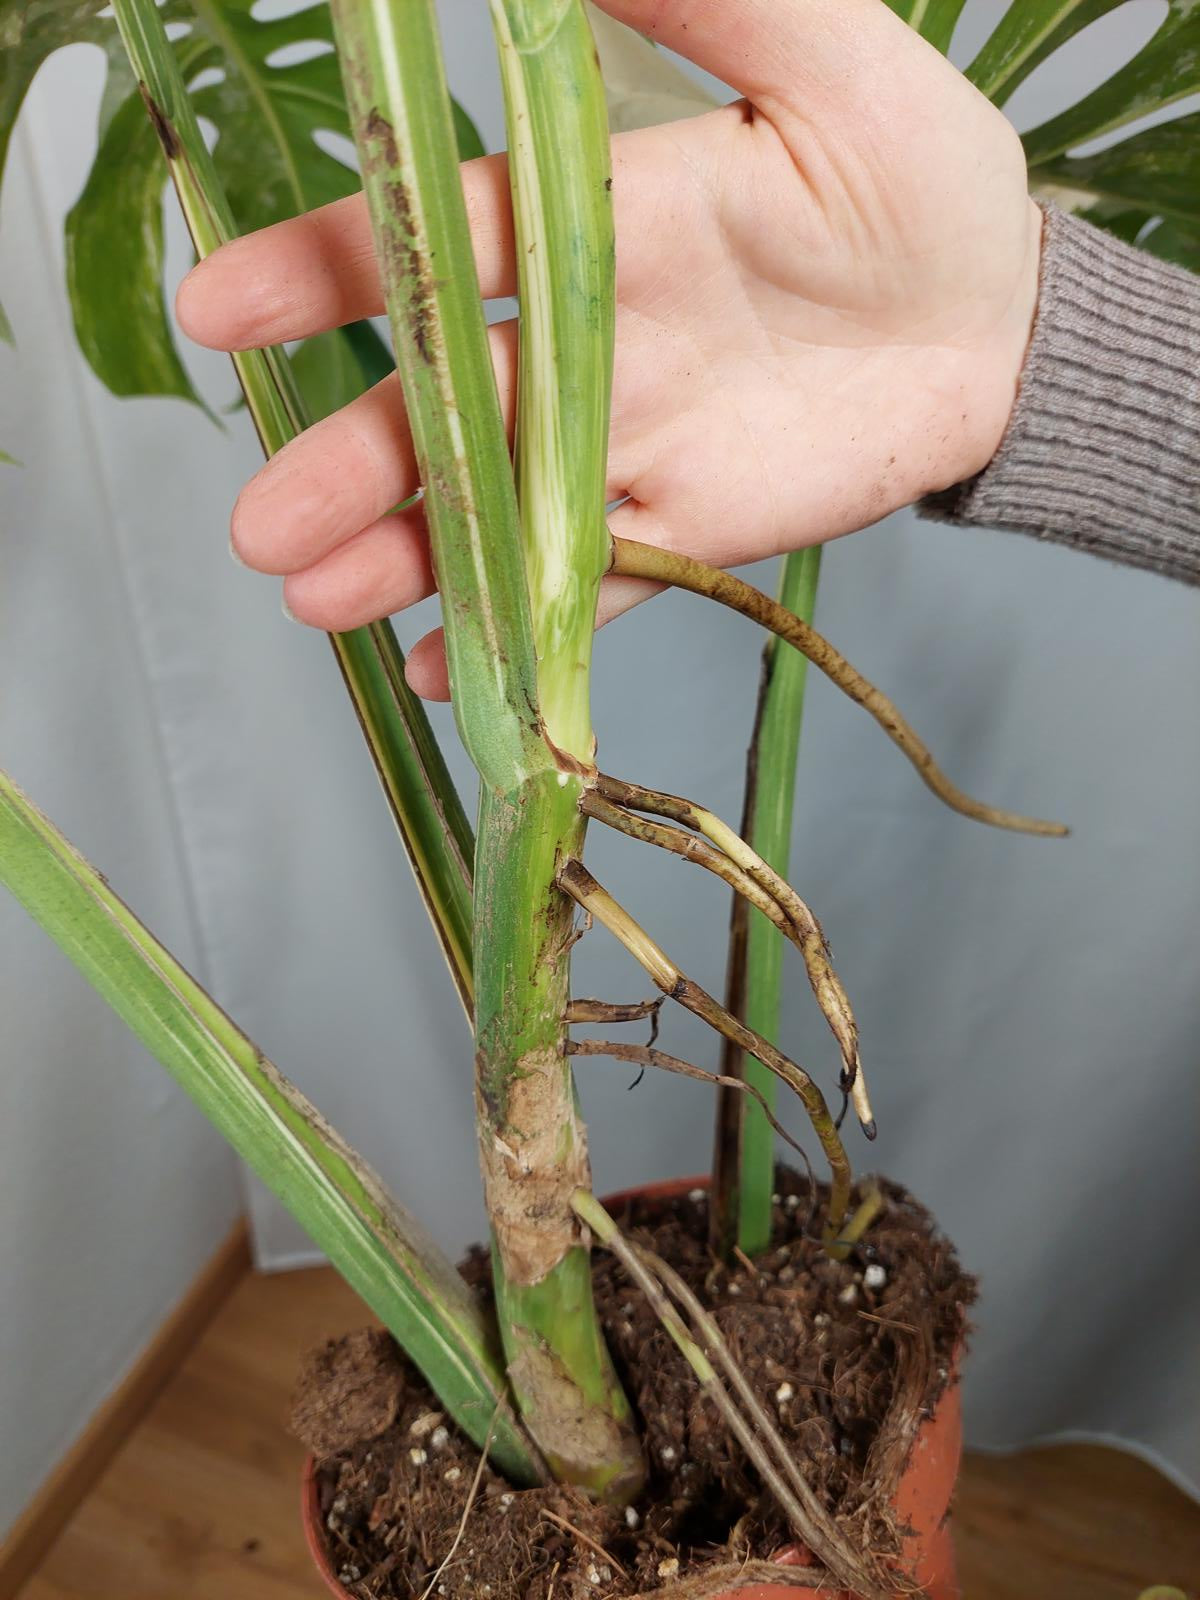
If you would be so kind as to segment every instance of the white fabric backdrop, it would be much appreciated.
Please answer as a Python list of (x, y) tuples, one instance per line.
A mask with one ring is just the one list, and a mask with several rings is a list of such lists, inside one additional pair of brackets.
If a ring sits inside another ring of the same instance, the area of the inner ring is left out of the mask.
[[(1197, 1067), (1194, 938), (1200, 883), (1195, 827), (1200, 781), (1200, 729), (1193, 711), (1200, 649), (1196, 593), (1010, 537), (923, 526), (907, 513), (828, 552), (818, 621), (862, 669), (892, 692), (959, 783), (997, 802), (1070, 820), (1075, 837), (1061, 844), (990, 833), (942, 810), (864, 715), (815, 684), (805, 742), (795, 851), (797, 881), (823, 918), (860, 1015), (882, 1133), (874, 1159), (929, 1201), (985, 1283), (968, 1383), (968, 1438), (998, 1447), (1079, 1430), (1117, 1436), (1193, 1486), (1200, 1480), (1200, 1374), (1194, 1361)], [(221, 435), (181, 406), (103, 403), (111, 416), (112, 480), (128, 536), (111, 559), (127, 569), (144, 598), (135, 624), (155, 682), (209, 974), (220, 999), (455, 1249), (481, 1231), (471, 1124), (469, 1044), (323, 640), (281, 618), (275, 583), (238, 572), (225, 553), (227, 509), (256, 452), (242, 423)], [(596, 719), (608, 769), (694, 794), (735, 817), (759, 642), (746, 624), (684, 596), (658, 600), (601, 636)], [(650, 1078), (630, 1096), (623, 1071), (598, 1061), (581, 1069), (598, 1183), (605, 1187), (704, 1168), (710, 1147), (710, 1096), (700, 1086)], [(726, 903), (696, 875), (596, 837), (596, 868), (697, 978), (719, 986)], [(468, 0), (444, 0), (453, 82), (495, 148), (502, 142), (486, 30)], [(579, 991), (624, 996), (645, 992), (630, 962), (595, 933), (581, 945)], [(307, 1257), (307, 1246), (273, 1200), (251, 1190), (260, 1260), (275, 1267)], [(786, 1027), (800, 1057), (833, 1066), (801, 981), (789, 996)], [(65, 676), (102, 670), (91, 640), (65, 638), (56, 670)], [(712, 1057), (688, 1021), (671, 1023), (669, 1048)], [(91, 122), (86, 61), (67, 101)], [(1140, 35), (1156, 6), (1135, 0), (1126, 24)], [(229, 394), (222, 369), (201, 363), (209, 394)], [(1096, 77), (1094, 57), (1076, 53), (1063, 72)], [(130, 789), (161, 781), (135, 763)], [(428, 617), (401, 623), (410, 640)]]

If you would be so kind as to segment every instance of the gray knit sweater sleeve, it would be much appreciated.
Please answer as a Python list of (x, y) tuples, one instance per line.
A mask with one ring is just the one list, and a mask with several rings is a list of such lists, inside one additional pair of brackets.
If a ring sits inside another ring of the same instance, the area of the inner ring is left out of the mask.
[(1014, 412), (999, 450), (982, 474), (919, 503), (922, 514), (965, 525), (1014, 529), (1193, 583), (1200, 583), (1200, 277), (1164, 263), (1051, 206), (1046, 208), (1039, 305)]

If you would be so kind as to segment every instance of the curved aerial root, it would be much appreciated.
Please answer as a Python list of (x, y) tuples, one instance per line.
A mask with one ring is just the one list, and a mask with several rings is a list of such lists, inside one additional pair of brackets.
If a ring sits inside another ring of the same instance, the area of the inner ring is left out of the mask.
[(758, 1060), (792, 1089), (803, 1103), (831, 1170), (830, 1200), (826, 1231), (829, 1240), (838, 1238), (849, 1204), (851, 1170), (842, 1141), (820, 1088), (805, 1071), (761, 1035), (730, 1014), (714, 997), (685, 975), (621, 905), (599, 883), (581, 862), (572, 858), (561, 867), (557, 879), (560, 888), (618, 939), (649, 975), (659, 989)]
[(755, 1086), (743, 1080), (711, 1072), (651, 1046), (603, 1040), (568, 1040), (565, 1052), (572, 1057), (607, 1057), (646, 1068), (651, 1067), (713, 1085), (744, 1093), (756, 1101), (773, 1131), (801, 1157), (815, 1191), (815, 1177), (805, 1149), (775, 1117), (766, 1099)]
[(1070, 831), (1062, 824), (1028, 817), (980, 803), (953, 784), (936, 764), (930, 751), (889, 698), (873, 685), (821, 634), (774, 599), (735, 576), (679, 554), (613, 536), (610, 572), (649, 579), (711, 598), (756, 621), (797, 649), (854, 702), (864, 707), (910, 761), (925, 784), (952, 810), (994, 827), (1041, 836), (1062, 837)]
[[(661, 847), (714, 873), (765, 914), (801, 953), (813, 993), (839, 1046), (843, 1061), (842, 1087), (852, 1096), (857, 1116), (868, 1139), (875, 1138), (876, 1126), (861, 1065), (857, 1025), (845, 990), (832, 965), (824, 932), (807, 903), (737, 832), (710, 811), (688, 800), (600, 774), (585, 792), (579, 805), (588, 815), (631, 836)], [(704, 836), (699, 840), (677, 828), (672, 828), (632, 815), (635, 810), (667, 817)]]

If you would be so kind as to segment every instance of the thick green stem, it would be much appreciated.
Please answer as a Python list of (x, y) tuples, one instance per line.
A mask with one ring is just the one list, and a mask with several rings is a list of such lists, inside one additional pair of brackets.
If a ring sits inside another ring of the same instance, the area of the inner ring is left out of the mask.
[[(748, 844), (785, 880), (789, 875), (797, 764), (808, 660), (773, 634), (764, 647), (758, 701), (747, 759), (742, 833)], [(710, 1224), (714, 1249), (726, 1255), (735, 1243), (752, 1258), (770, 1245), (774, 1158), (774, 1133), (760, 1108), (745, 1096), (725, 1090), (719, 1096)], [(732, 903), (726, 1009), (775, 1044), (779, 1039), (782, 951), (776, 930), (737, 894)], [(811, 625), (822, 556), (819, 546), (790, 554), (783, 563), (779, 596), (781, 605)], [(722, 1073), (753, 1085), (773, 1110), (777, 1080), (755, 1059), (727, 1040), (722, 1053)]]
[[(423, 706), (405, 682), (403, 656), (387, 619), (329, 638), (421, 892), (465, 1008), (471, 1007), (471, 884), (472, 832)], [(236, 223), (199, 126), (175, 54), (165, 34), (163, 17), (153, 0), (114, 0), (115, 18), (159, 140), (198, 256), (202, 259), (237, 236)], [(234, 367), (265, 455), (272, 456), (308, 426), (309, 421), (285, 353), (278, 347), (234, 353)]]
[[(555, 210), (528, 200), (540, 174), (521, 169), (526, 201), (518, 209), (518, 226), (544, 226), (536, 241), (550, 264), (541, 278), (523, 284), (521, 435), (531, 394), (540, 428), (522, 455), (522, 525), (486, 337), (432, 0), (334, 0), (333, 10), (350, 110), (382, 269), (401, 382), (419, 465), (445, 624), (452, 693), (460, 731), (483, 782), (476, 865), (474, 952), (478, 1131), (494, 1244), (495, 1277), (511, 1380), (528, 1427), (556, 1473), (616, 1499), (629, 1495), (640, 1481), (641, 1455), (595, 1319), (584, 1237), (569, 1206), (572, 1185), (586, 1180), (588, 1155), (564, 1048), (572, 908), (555, 887), (557, 865), (582, 842), (578, 798), (591, 740), (589, 723), (564, 717), (557, 740), (548, 738), (541, 703), (568, 704), (556, 690), (560, 674), (582, 678), (586, 712), (586, 664), (604, 550), (594, 525), (603, 512), (602, 491), (577, 546), (561, 547), (535, 585), (526, 583), (529, 546), (548, 536), (543, 506), (585, 508), (604, 447), (611, 346), (575, 283), (560, 270), (573, 243), (550, 232)], [(594, 160), (594, 116), (573, 137), (571, 125), (591, 90), (565, 6), (552, 7), (513, 6), (509, 32), (525, 46), (504, 69), (532, 75), (522, 82), (526, 103), (555, 92), (563, 118), (539, 121), (536, 153), (545, 160), (544, 131), (554, 126), (555, 182), (582, 183), (582, 158)], [(590, 365), (573, 365), (577, 388), (592, 386), (588, 427), (567, 407), (552, 428), (559, 345), (574, 340), (591, 348)], [(608, 211), (603, 183), (587, 197), (592, 213)], [(571, 52), (541, 60), (562, 39)], [(551, 12), (560, 27), (534, 25)], [(578, 530), (555, 526), (558, 540)]]
[(477, 932), (477, 948), (492, 958), (478, 970), (476, 1075), (482, 1168), (492, 1229), (496, 1292), (512, 1385), (520, 1408), (556, 1476), (618, 1501), (636, 1493), (643, 1472), (629, 1409), (607, 1356), (593, 1308), (589, 1257), (571, 1208), (572, 1191), (590, 1178), (585, 1129), (579, 1116), (565, 1037), (574, 905), (553, 883), (563, 843), (581, 845), (583, 821), (577, 810), (577, 779), (562, 786), (556, 773), (526, 783), (514, 797), (483, 794), (476, 898), (488, 925)]
[(604, 498), (615, 306), (607, 117), (591, 34), (578, 0), (490, 0), (505, 97), (520, 306), (520, 353), (516, 442), (516, 480), (543, 734), (559, 769), (481, 808), (479, 949), (493, 952), (487, 975), (480, 969), (477, 1039), (481, 1137), (499, 1302), (514, 1390), (557, 1475), (619, 1501), (637, 1492), (644, 1471), (627, 1404), (608, 1359), (592, 1303), (590, 1263), (569, 1202), (575, 1184), (588, 1181), (587, 1149), (565, 1045), (574, 905), (556, 887), (557, 866), (582, 848), (585, 822), (576, 809), (593, 746), (589, 692), (597, 594), (608, 554)]

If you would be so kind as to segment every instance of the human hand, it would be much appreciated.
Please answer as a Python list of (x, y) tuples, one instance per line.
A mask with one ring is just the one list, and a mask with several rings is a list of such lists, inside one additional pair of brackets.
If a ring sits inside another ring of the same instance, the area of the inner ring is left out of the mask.
[[(610, 519), (612, 532), (727, 566), (825, 541), (982, 470), (996, 450), (1011, 412), (1036, 306), (1041, 221), (1028, 192), (1021, 144), (1003, 116), (879, 0), (599, 0), (604, 9), (731, 83), (746, 99), (698, 118), (613, 139), (618, 311), (608, 498), (628, 497)], [(394, 375), (284, 448), (241, 492), (232, 519), (233, 548), (249, 567), (284, 576), (284, 602), (301, 622), (343, 630), (400, 610), (434, 591), (421, 507), (390, 511), (419, 487), (398, 381)], [(236, 241), (195, 268), (176, 301), (182, 327), (201, 344), (236, 350), (305, 337), (384, 309), (364, 200), (358, 195)], [(462, 170), (482, 293), (490, 299), (516, 292), (505, 157), (468, 162)], [(423, 638), (408, 660), (413, 688), (433, 698), (448, 694), (440, 632)], [(490, 331), (499, 389), (510, 422), (514, 407), (516, 322)], [(651, 592), (629, 579), (606, 580), (601, 621)]]

